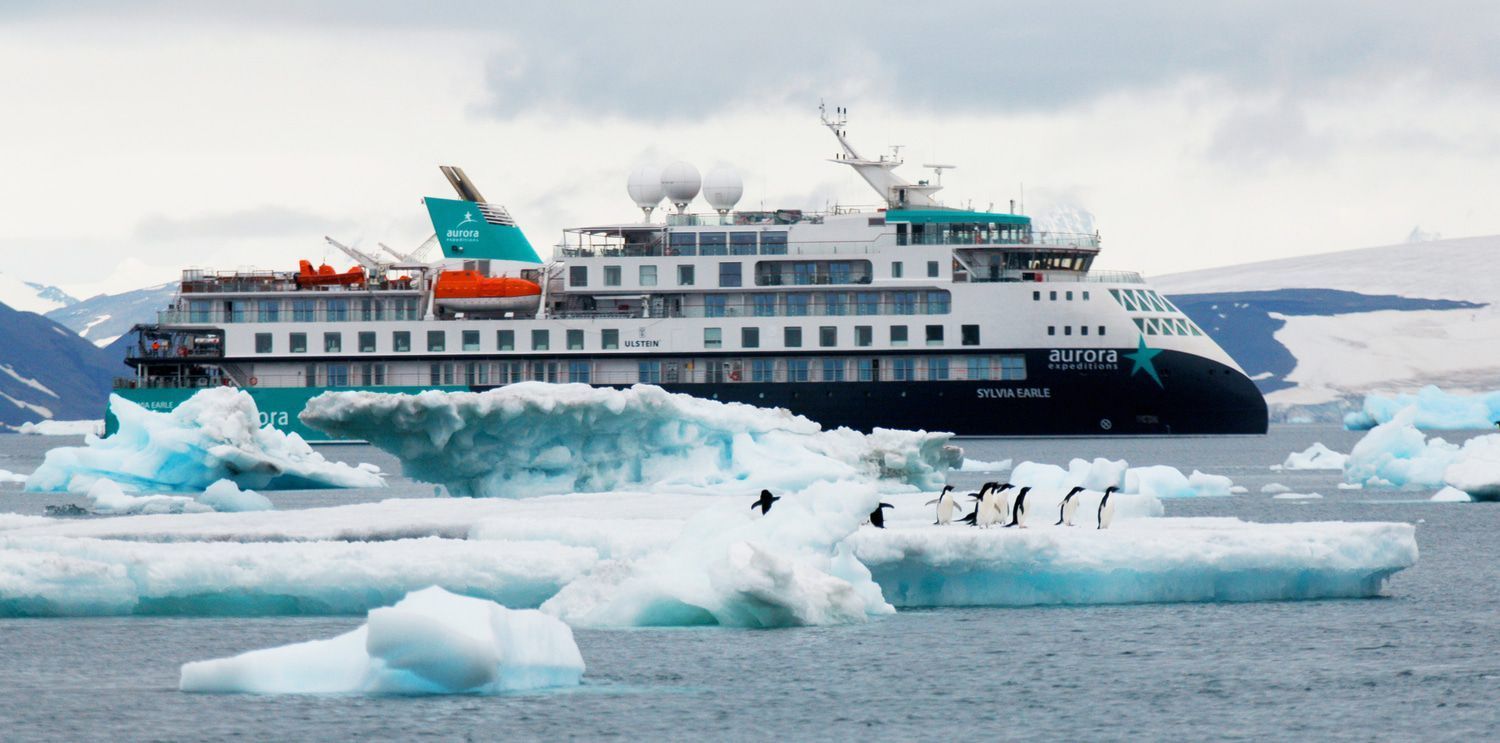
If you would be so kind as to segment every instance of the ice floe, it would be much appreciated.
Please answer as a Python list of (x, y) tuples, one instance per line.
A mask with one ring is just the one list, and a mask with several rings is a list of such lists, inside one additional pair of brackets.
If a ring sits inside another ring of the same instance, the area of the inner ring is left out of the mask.
[(994, 462), (964, 458), (961, 466), (958, 470), (966, 472), (1003, 472), (1012, 469), (1012, 459), (1007, 459)]
[(11, 472), (0, 468), (0, 483), (25, 483), (29, 479), (27, 475), (20, 474)]
[(43, 420), (35, 422), (26, 422), (14, 428), (18, 434), (29, 435), (58, 436), (85, 435), (102, 435), (104, 431), (104, 420)]
[(1302, 452), (1294, 452), (1289, 454), (1280, 467), (1284, 470), (1342, 470), (1347, 460), (1347, 455), (1331, 450), (1320, 442), (1316, 442)]
[(1277, 495), (1291, 492), (1291, 488), (1281, 483), (1269, 483), (1262, 486), (1260, 492), (1264, 494)]
[(1467, 493), (1454, 487), (1449, 486), (1442, 488), (1429, 499), (1434, 502), (1470, 502), (1474, 499)]
[(1363, 436), (1351, 450), (1344, 467), (1344, 481), (1374, 487), (1415, 488), (1435, 488), (1441, 485), (1444, 470), (1457, 458), (1460, 447), (1437, 437), (1429, 439), (1413, 425), (1417, 409), (1407, 408), (1397, 412), (1390, 421), (1377, 425)]
[(1425, 386), (1415, 394), (1401, 394), (1393, 396), (1367, 395), (1360, 409), (1346, 414), (1344, 421), (1346, 428), (1353, 430), (1366, 430), (1393, 420), (1400, 411), (1409, 408), (1415, 409), (1410, 422), (1423, 429), (1491, 429), (1500, 419), (1500, 391), (1469, 395), (1446, 392), (1435, 386)]
[(456, 495), (512, 497), (653, 487), (715, 489), (748, 483), (773, 490), (799, 490), (814, 482), (881, 479), (927, 488), (940, 487), (945, 471), (960, 462), (961, 452), (947, 445), (951, 434), (877, 429), (869, 435), (846, 429), (823, 430), (817, 423), (784, 410), (706, 400), (643, 384), (622, 390), (578, 384), (559, 385), (530, 381), (480, 393), (429, 391), (413, 395), (366, 392), (329, 392), (310, 400), (300, 417), (305, 424), (335, 435), (365, 440), (401, 458), (405, 476), (443, 485)]
[(1164, 465), (1132, 467), (1124, 460), (1073, 458), (1066, 469), (1059, 466), (1026, 461), (1015, 466), (1008, 479), (1015, 485), (1029, 485), (1040, 490), (1064, 490), (1077, 486), (1101, 491), (1112, 485), (1127, 494), (1137, 494), (1153, 498), (1174, 498), (1230, 495), (1233, 482), (1227, 477), (1207, 474), (1194, 470), (1191, 475), (1185, 475), (1175, 468)]
[(333, 487), (381, 487), (384, 483), (379, 473), (366, 466), (356, 467), (327, 460), (296, 435), (260, 425), (258, 411), (249, 393), (225, 387), (202, 390), (170, 412), (154, 412), (115, 395), (110, 398), (111, 409), (119, 422), (119, 430), (108, 438), (87, 437), (83, 447), (58, 447), (47, 452), (44, 462), (27, 480), (27, 490), (84, 493), (100, 478), (112, 480), (131, 493), (198, 492), (220, 479), (229, 479), (242, 487), (260, 490)]
[(127, 514), (157, 514), (209, 512), (214, 510), (211, 506), (199, 503), (190, 496), (156, 494), (136, 496), (126, 494), (117, 484), (110, 480), (101, 478), (93, 481), (85, 495), (91, 504), (88, 510), (94, 513), (110, 515)]
[(322, 693), (421, 694), (492, 693), (577, 685), (586, 668), (569, 626), (536, 610), (512, 610), (491, 601), (462, 596), (433, 587), (407, 594), (392, 607), (369, 610), (365, 625), (338, 637), (249, 652), (229, 658), (187, 663), (182, 667), (179, 688), (187, 692), (283, 694)]
[(1278, 500), (1289, 500), (1293, 501), (1312, 500), (1323, 499), (1322, 495), (1316, 492), (1310, 493), (1285, 492), (1273, 495), (1273, 499)]
[(1446, 485), (1464, 492), (1476, 501), (1500, 501), (1500, 434), (1489, 434), (1472, 438), (1465, 442), (1454, 459), (1443, 472), (1442, 482)]

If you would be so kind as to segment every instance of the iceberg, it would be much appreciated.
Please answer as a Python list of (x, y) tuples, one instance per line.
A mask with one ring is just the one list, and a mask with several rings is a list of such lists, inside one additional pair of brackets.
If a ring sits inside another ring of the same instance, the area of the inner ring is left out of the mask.
[(26, 422), (15, 428), (16, 432), (23, 435), (63, 436), (103, 435), (104, 427), (104, 420), (43, 420), (34, 422)]
[(1429, 499), (1434, 502), (1472, 502), (1473, 499), (1465, 492), (1454, 487), (1448, 486), (1440, 490)]
[(1435, 488), (1442, 485), (1444, 471), (1458, 456), (1460, 447), (1436, 437), (1429, 440), (1413, 423), (1417, 414), (1416, 408), (1409, 407), (1397, 412), (1390, 421), (1375, 426), (1357, 442), (1346, 459), (1343, 475), (1345, 482), (1375, 487), (1414, 488)]
[(1301, 501), (1323, 499), (1322, 495), (1318, 493), (1306, 493), (1286, 492), (1273, 495), (1273, 499), (1278, 500), (1282, 500)]
[(622, 390), (584, 385), (525, 382), (480, 393), (427, 391), (412, 395), (358, 391), (325, 393), (309, 401), (300, 417), (305, 424), (334, 435), (365, 440), (401, 459), (405, 476), (442, 485), (460, 496), (518, 497), (575, 492), (597, 492), (648, 487), (714, 492), (727, 487), (796, 491), (818, 482), (882, 480), (931, 489), (940, 487), (947, 469), (961, 463), (961, 451), (947, 445), (952, 434), (877, 429), (868, 435), (847, 429), (823, 430), (817, 423), (784, 410), (702, 399), (643, 384)]
[(0, 483), (24, 483), (28, 480), (28, 476), (8, 471), (0, 468)]
[(1012, 459), (1007, 459), (994, 462), (964, 458), (961, 465), (958, 469), (964, 472), (1002, 472), (1012, 469)]
[(536, 610), (512, 610), (494, 602), (458, 595), (433, 587), (408, 594), (391, 607), (369, 610), (366, 623), (354, 631), (332, 638), (255, 651), (228, 658), (183, 664), (178, 687), (185, 692), (279, 694), (339, 693), (388, 694), (484, 694), (578, 685), (586, 668), (569, 626)]
[(1073, 458), (1066, 469), (1056, 465), (1022, 462), (1013, 469), (1008, 480), (1019, 486), (1030, 486), (1037, 490), (1065, 491), (1075, 486), (1101, 491), (1111, 486), (1118, 488), (1122, 493), (1143, 495), (1151, 499), (1232, 495), (1233, 482), (1227, 477), (1207, 474), (1194, 470), (1191, 475), (1183, 475), (1178, 469), (1164, 465), (1132, 467), (1124, 460)]
[(199, 503), (193, 498), (188, 496), (160, 495), (133, 496), (125, 494), (119, 485), (108, 479), (101, 478), (93, 481), (86, 495), (91, 504), (89, 510), (95, 513), (108, 515), (129, 514), (154, 514), (207, 512), (214, 510), (211, 506)]
[(1283, 494), (1291, 492), (1291, 488), (1281, 483), (1268, 483), (1262, 487), (1260, 492), (1264, 494), (1275, 495)]
[(1465, 442), (1454, 459), (1443, 472), (1442, 481), (1446, 486), (1464, 492), (1474, 501), (1500, 501), (1500, 434), (1490, 434), (1472, 438)]
[(1320, 442), (1316, 442), (1304, 451), (1290, 453), (1281, 465), (1282, 470), (1342, 470), (1347, 460), (1347, 455), (1331, 450)]
[(110, 398), (111, 410), (120, 423), (116, 434), (106, 439), (88, 436), (83, 447), (58, 447), (47, 452), (44, 461), (27, 481), (27, 490), (84, 493), (100, 478), (112, 480), (128, 492), (199, 492), (218, 480), (229, 479), (241, 487), (262, 490), (342, 487), (382, 487), (385, 482), (371, 466), (354, 467), (325, 459), (295, 434), (287, 434), (273, 427), (261, 427), (255, 403), (249, 394), (231, 387), (204, 389), (170, 412), (154, 412), (115, 395)]
[(215, 482), (207, 487), (204, 492), (196, 497), (197, 502), (220, 512), (272, 511), (274, 507), (269, 498), (250, 490), (242, 490), (231, 480), (224, 479)]
[(1431, 385), (1421, 388), (1416, 394), (1401, 394), (1393, 396), (1367, 395), (1360, 409), (1346, 414), (1344, 421), (1345, 427), (1351, 430), (1367, 430), (1392, 421), (1400, 411), (1411, 407), (1415, 410), (1410, 423), (1420, 428), (1432, 430), (1476, 430), (1493, 428), (1500, 419), (1500, 391), (1469, 395), (1450, 393)]

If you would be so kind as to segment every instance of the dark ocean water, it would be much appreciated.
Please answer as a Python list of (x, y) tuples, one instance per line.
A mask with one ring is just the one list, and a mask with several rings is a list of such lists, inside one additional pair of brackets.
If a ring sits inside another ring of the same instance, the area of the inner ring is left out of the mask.
[[(580, 689), (495, 697), (280, 697), (187, 695), (175, 691), (180, 663), (342, 633), (363, 621), (357, 617), (0, 619), (0, 736), (7, 740), (56, 739), (529, 739), (605, 738), (846, 740), (869, 739), (1312, 739), (1415, 740), (1500, 738), (1500, 504), (1429, 504), (1426, 493), (1338, 491), (1336, 473), (1275, 473), (1266, 467), (1317, 440), (1346, 452), (1359, 435), (1328, 428), (1289, 425), (1263, 438), (1094, 440), (969, 440), (969, 457), (1064, 462), (1071, 456), (1106, 456), (1228, 475), (1252, 492), (1238, 497), (1169, 501), (1168, 516), (1236, 516), (1255, 521), (1384, 520), (1418, 523), (1419, 564), (1391, 579), (1385, 597), (1365, 600), (1018, 609), (961, 609), (905, 612), (861, 626), (760, 631), (705, 629), (576, 632), (589, 671)], [(382, 493), (273, 493), (282, 509), (404, 495), (431, 495), (431, 486), (410, 483)], [(0, 435), (0, 468), (29, 472), (54, 440)], [(0, 494), (0, 511), (36, 512), (67, 497), (21, 494), (9, 485)], [(1313, 502), (1277, 501), (1257, 491), (1270, 481), (1326, 496)], [(330, 456), (396, 468), (390, 459), (363, 447), (332, 447)]]

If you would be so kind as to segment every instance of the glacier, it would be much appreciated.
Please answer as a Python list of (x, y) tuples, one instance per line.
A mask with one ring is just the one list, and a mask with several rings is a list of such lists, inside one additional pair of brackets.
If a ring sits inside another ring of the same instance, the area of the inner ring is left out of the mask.
[(200, 492), (216, 481), (227, 478), (240, 487), (261, 490), (280, 489), (382, 487), (385, 482), (372, 465), (351, 466), (327, 460), (296, 435), (260, 425), (258, 409), (249, 394), (231, 387), (203, 389), (170, 412), (155, 412), (117, 396), (110, 396), (110, 408), (120, 424), (116, 433), (108, 438), (86, 437), (84, 446), (52, 448), (27, 482), (26, 490), (86, 493), (99, 478), (110, 479), (131, 493)]
[(179, 687), (184, 692), (282, 694), (337, 693), (392, 694), (485, 694), (578, 685), (586, 667), (569, 626), (536, 610), (511, 610), (497, 603), (455, 594), (433, 587), (409, 593), (391, 607), (369, 610), (364, 626), (337, 637), (254, 651), (229, 658), (186, 663), (181, 668)]
[(1400, 394), (1392, 396), (1366, 395), (1360, 408), (1347, 414), (1344, 419), (1345, 427), (1351, 430), (1367, 430), (1392, 421), (1399, 412), (1407, 408), (1416, 409), (1410, 423), (1420, 428), (1431, 430), (1479, 430), (1493, 428), (1500, 420), (1500, 391), (1472, 394), (1451, 393), (1429, 384), (1414, 394)]
[(940, 488), (947, 468), (961, 465), (961, 451), (948, 445), (951, 434), (877, 429), (869, 435), (846, 429), (823, 430), (817, 423), (784, 410), (706, 400), (644, 384), (622, 389), (527, 381), (480, 393), (428, 391), (412, 395), (358, 391), (325, 393), (309, 401), (300, 417), (304, 424), (337, 436), (364, 440), (400, 458), (405, 476), (442, 485), (459, 496), (515, 497), (624, 489), (645, 485), (705, 491), (752, 483), (757, 488), (795, 491), (817, 481), (880, 480), (926, 488)]

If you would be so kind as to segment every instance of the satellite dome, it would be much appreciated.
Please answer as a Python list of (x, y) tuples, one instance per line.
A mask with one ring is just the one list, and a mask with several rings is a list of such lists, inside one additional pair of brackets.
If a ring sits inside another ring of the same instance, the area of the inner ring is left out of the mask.
[(691, 202), (698, 194), (701, 186), (701, 177), (699, 171), (692, 165), (683, 161), (677, 161), (666, 167), (661, 173), (661, 185), (668, 200), (676, 206), (680, 212), (684, 211), (687, 204)]
[(644, 209), (654, 208), (661, 202), (665, 195), (663, 190), (661, 169), (653, 165), (642, 165), (631, 172), (627, 184), (627, 192), (636, 205)]
[(736, 170), (726, 167), (716, 167), (708, 172), (704, 178), (702, 192), (705, 199), (713, 208), (722, 214), (731, 210), (743, 195), (743, 181)]

